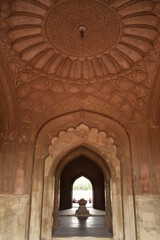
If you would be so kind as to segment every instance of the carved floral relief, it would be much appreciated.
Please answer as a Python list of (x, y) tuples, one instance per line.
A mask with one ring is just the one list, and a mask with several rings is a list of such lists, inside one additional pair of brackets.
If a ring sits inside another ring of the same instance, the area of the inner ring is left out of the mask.
[[(49, 110), (51, 106), (72, 97), (84, 107), (90, 108), (93, 104), (106, 109), (106, 104), (114, 107), (123, 112), (129, 120), (137, 121), (142, 120), (146, 117), (149, 96), (158, 59), (159, 43), (158, 32), (159, 34), (159, 4), (155, 1), (139, 1), (137, 2), (129, 1), (125, 4), (120, 1), (88, 0), (75, 1), (73, 0), (60, 1), (45, 0), (31, 1), (27, 0), (11, 1), (1, 1), (0, 30), (0, 36), (1, 50), (9, 68), (14, 77), (14, 84), (19, 104), (19, 110), (22, 122), (32, 122), (35, 115), (43, 112)], [(81, 30), (84, 29), (83, 36)]]

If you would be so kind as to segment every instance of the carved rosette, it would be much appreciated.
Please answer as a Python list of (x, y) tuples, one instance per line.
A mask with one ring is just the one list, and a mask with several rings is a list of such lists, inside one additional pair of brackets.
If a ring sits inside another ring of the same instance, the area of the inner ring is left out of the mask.
[[(94, 105), (98, 106), (104, 110), (107, 104), (119, 111), (124, 112), (127, 118), (136, 121), (144, 119), (146, 115), (149, 93), (158, 56), (155, 50), (155, 45), (158, 49), (159, 44), (157, 39), (158, 33), (158, 4), (153, 1), (129, 1), (125, 4), (123, 1), (85, 0), (76, 1), (72, 0), (61, 1), (41, 0), (34, 1), (24, 0), (17, 1), (2, 1), (0, 7), (1, 7), (0, 24), (0, 41), (10, 69), (15, 74), (15, 84), (22, 121), (27, 122), (32, 122), (35, 115), (41, 113), (47, 109), (61, 101), (65, 101), (71, 97), (77, 102), (80, 100), (81, 107), (91, 108)], [(81, 27), (86, 28), (82, 39), (80, 32)]]
[[(154, 5), (154, 1), (139, 1), (137, 2), (129, 1), (125, 4), (117, 0), (110, 4), (103, 0), (98, 1), (94, 0), (83, 0), (79, 1), (69, 0), (55, 2), (50, 0), (44, 1), (27, 1), (22, 0), (18, 1), (8, 1), (3, 3), (1, 7), (3, 11), (6, 9), (7, 20), (0, 25), (8, 27), (8, 34), (12, 47), (17, 53), (20, 59), (30, 63), (34, 68), (43, 70), (49, 74), (55, 74), (61, 77), (66, 77), (74, 79), (84, 78), (85, 79), (90, 79), (94, 77), (103, 77), (111, 73), (117, 73), (124, 69), (129, 69), (133, 63), (143, 59), (145, 53), (152, 49), (154, 40), (157, 36), (157, 30), (158, 20), (157, 16), (153, 13)], [(86, 30), (82, 39), (79, 30), (79, 26), (84, 26)]]

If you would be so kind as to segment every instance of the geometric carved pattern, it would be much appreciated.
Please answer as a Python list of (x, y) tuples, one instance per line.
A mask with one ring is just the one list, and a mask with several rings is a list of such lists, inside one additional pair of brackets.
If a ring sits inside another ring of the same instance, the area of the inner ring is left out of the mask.
[[(30, 0), (8, 1), (1, 1), (0, 8), (1, 8), (0, 23), (0, 37), (1, 45), (4, 51), (8, 66), (14, 75), (14, 83), (21, 113), (23, 121), (28, 122), (32, 121), (35, 114), (41, 113), (62, 100), (67, 99), (72, 96), (85, 107), (88, 108), (93, 105), (98, 106), (108, 111), (106, 104), (115, 107), (119, 111), (125, 112), (126, 117), (135, 121), (142, 120), (146, 114), (150, 88), (151, 88), (151, 79), (158, 56), (154, 48), (155, 44), (159, 44), (157, 39), (158, 31), (158, 10), (154, 1), (146, 1), (118, 0), (110, 1), (98, 0), (78, 1), (68, 0), (64, 1), (40, 0)], [(82, 39), (79, 27), (85, 26), (84, 35)], [(97, 18), (101, 11), (101, 18)], [(93, 36), (97, 39), (93, 43)], [(86, 14), (92, 11), (92, 14)]]
[(59, 49), (59, 53), (60, 52), (73, 57), (82, 57), (94, 56), (98, 54), (102, 53), (110, 48), (114, 44), (118, 37), (120, 32), (119, 20), (117, 18), (115, 13), (105, 4), (93, 0), (85, 1), (81, 1), (69, 0), (52, 8), (47, 17), (45, 22), (46, 28), (46, 34), (49, 40), (55, 49)]
[[(107, 135), (107, 133), (103, 131), (99, 131), (98, 129), (94, 127), (90, 128), (86, 125), (82, 123), (75, 128), (70, 127), (66, 130), (68, 131), (63, 131), (59, 132), (58, 136), (51, 139), (51, 144), (49, 147), (49, 155), (52, 157), (48, 159), (47, 165), (51, 165), (50, 164), (49, 162), (56, 158), (59, 154), (62, 154), (62, 150), (63, 148), (63, 153), (67, 152), (68, 149), (73, 147), (76, 148), (82, 146), (93, 147), (98, 151), (99, 149), (102, 155), (103, 153), (103, 156), (107, 156), (107, 162), (109, 167), (112, 172), (112, 177), (116, 175), (118, 177), (120, 172), (120, 168), (119, 161), (117, 154), (118, 150), (113, 138)], [(50, 168), (47, 168), (45, 174), (46, 177), (49, 174), (48, 169)], [(105, 145), (105, 150), (104, 148)]]
[(59, 80), (52, 79), (41, 76), (38, 74), (32, 74), (29, 70), (25, 72), (20, 72), (17, 77), (16, 81), (17, 85), (16, 89), (17, 95), (20, 100), (19, 106), (22, 110), (27, 108), (35, 113), (39, 113), (44, 111), (57, 102), (69, 97), (70, 96), (74, 96), (78, 98), (80, 102), (86, 106), (89, 104), (98, 104), (99, 101), (104, 104), (105, 108), (106, 102), (116, 107), (120, 110), (125, 112), (128, 117), (137, 120), (145, 116), (145, 111), (148, 99), (148, 94), (150, 86), (148, 82), (148, 76), (146, 72), (142, 69), (141, 70), (133, 69), (133, 70), (119, 75), (105, 81), (94, 82), (89, 84), (86, 82), (81, 80), (81, 84), (77, 84), (73, 81), (63, 83)]
[[(157, 35), (157, 30), (158, 18), (153, 12), (155, 2), (151, 1), (125, 1), (114, 0), (107, 4), (107, 1), (81, 0), (82, 1), (67, 0), (66, 2), (46, 0), (29, 1), (23, 0), (17, 1), (9, 1), (4, 4), (9, 4), (10, 12), (7, 20), (8, 28), (8, 34), (13, 49), (16, 50), (22, 60), (28, 62), (35, 68), (41, 69), (50, 74), (55, 74), (60, 77), (76, 79), (82, 78), (86, 79), (90, 79), (97, 76), (102, 78), (108, 74), (120, 72), (121, 70), (130, 68), (133, 62), (137, 62), (152, 48), (153, 42)], [(80, 25), (85, 27), (84, 37), (82, 40), (79, 30)]]

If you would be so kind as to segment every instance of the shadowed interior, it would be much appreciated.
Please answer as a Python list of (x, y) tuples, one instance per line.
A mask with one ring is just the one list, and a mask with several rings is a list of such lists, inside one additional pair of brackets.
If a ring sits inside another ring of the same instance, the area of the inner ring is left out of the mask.
[(93, 208), (101, 210), (105, 210), (105, 203), (104, 176), (102, 171), (98, 165), (84, 156), (81, 156), (76, 159), (75, 159), (65, 167), (61, 175), (60, 186), (60, 210), (63, 210), (68, 209), (72, 207), (72, 186), (74, 181), (81, 176), (85, 176), (86, 177), (91, 181), (93, 188)]

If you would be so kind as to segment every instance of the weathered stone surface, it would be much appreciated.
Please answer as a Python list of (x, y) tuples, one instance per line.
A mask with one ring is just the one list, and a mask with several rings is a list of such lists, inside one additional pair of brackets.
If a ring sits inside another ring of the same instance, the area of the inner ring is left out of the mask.
[(3, 240), (26, 240), (28, 236), (28, 227), (29, 207), (29, 196), (25, 195), (0, 195), (0, 239)]
[[(156, 0), (79, 0), (0, 0), (0, 194), (6, 194), (0, 197), (1, 206), (0, 213), (0, 239), (24, 239), (25, 228), (27, 224), (26, 220), (22, 219), (22, 215), (27, 215), (27, 209), (26, 200), (29, 195), (34, 199), (32, 203), (30, 232), (33, 240), (39, 240), (41, 233), (41, 238), (47, 240), (51, 238), (53, 199), (47, 196), (53, 196), (53, 172), (50, 172), (53, 161), (55, 166), (62, 157), (77, 146), (90, 146), (93, 152), (98, 151), (102, 158), (104, 157), (111, 172), (112, 186), (113, 239), (135, 240), (135, 221), (138, 229), (138, 240), (150, 239), (155, 240), (159, 239), (159, 216), (157, 212), (159, 208), (160, 180), (160, 131), (160, 73), (159, 69), (160, 59), (160, 2)], [(117, 199), (123, 205), (123, 209), (117, 205)]]
[[(153, 1), (139, 1), (139, 3), (129, 1), (123, 5), (123, 1), (118, 4), (119, 0), (113, 1), (99, 1), (93, 0), (76, 2), (71, 0), (64, 1), (47, 1), (42, 4), (40, 0), (35, 3), (34, 1), (26, 2), (22, 0), (18, 3), (14, 1), (2, 1), (1, 8), (1, 36), (0, 41), (2, 46), (3, 58), (13, 75), (14, 80), (13, 82), (18, 100), (21, 120), (24, 122), (32, 122), (35, 117), (45, 111), (49, 111), (50, 107), (60, 101), (65, 101), (69, 96), (76, 99), (75, 104), (80, 101), (83, 108), (90, 108), (96, 104), (99, 109), (103, 108), (102, 112), (104, 112), (107, 104), (115, 107), (117, 111), (121, 110), (127, 118), (136, 121), (142, 121), (146, 116), (151, 85), (158, 60), (159, 44), (159, 5)], [(80, 30), (81, 26), (85, 28), (84, 39), (81, 38)], [(111, 114), (107, 107), (107, 113)], [(92, 14), (88, 14), (91, 10)]]
[(158, 195), (147, 195), (145, 196), (137, 196), (135, 197), (136, 203), (137, 224), (138, 235), (138, 239), (147, 239), (145, 240), (153, 239), (155, 240), (160, 238), (160, 214), (159, 210), (160, 206), (160, 196)]
[(89, 211), (86, 207), (86, 205), (87, 201), (84, 199), (80, 199), (78, 202), (79, 206), (75, 213), (75, 216), (79, 218), (80, 217), (86, 217), (86, 218), (90, 216), (91, 215)]

